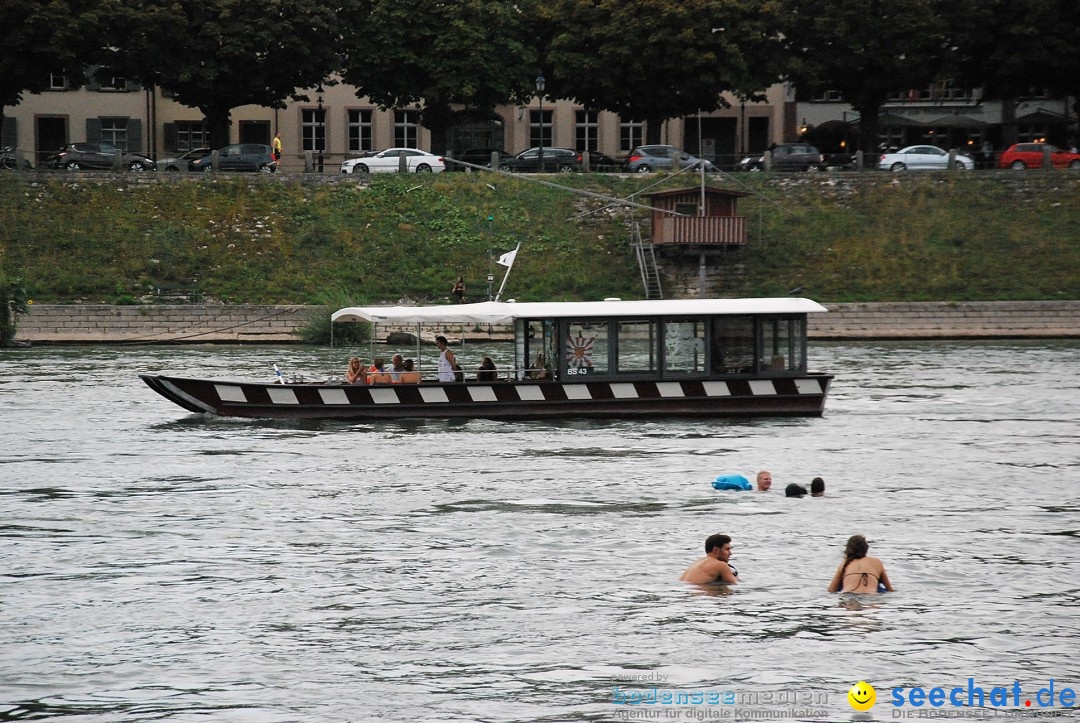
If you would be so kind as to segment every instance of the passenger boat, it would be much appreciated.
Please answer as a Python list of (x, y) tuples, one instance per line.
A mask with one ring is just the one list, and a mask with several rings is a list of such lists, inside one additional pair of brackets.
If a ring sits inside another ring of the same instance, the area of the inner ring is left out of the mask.
[(396, 325), (461, 325), (512, 324), (515, 362), (494, 381), (436, 381), (432, 372), (416, 383), (345, 384), (343, 380), (293, 383), (194, 379), (149, 374), (140, 376), (152, 389), (191, 412), (238, 417), (376, 420), (414, 418), (559, 419), (822, 415), (833, 375), (807, 371), (807, 314), (827, 311), (822, 305), (804, 298), (764, 298), (527, 303), (493, 302), (425, 307), (351, 307), (332, 313), (333, 322), (358, 321)]

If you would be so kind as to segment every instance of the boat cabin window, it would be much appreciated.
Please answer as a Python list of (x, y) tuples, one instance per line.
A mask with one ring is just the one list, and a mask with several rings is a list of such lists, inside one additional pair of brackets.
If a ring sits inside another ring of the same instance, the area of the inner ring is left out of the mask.
[(705, 373), (707, 360), (705, 343), (706, 333), (706, 322), (702, 320), (680, 320), (664, 322), (665, 375), (700, 374)]
[(566, 334), (563, 340), (564, 351), (561, 378), (565, 380), (575, 379), (585, 375), (606, 375), (608, 371), (608, 326), (606, 322), (593, 322), (571, 321), (565, 325)]
[(657, 349), (657, 323), (653, 321), (618, 321), (617, 327), (617, 374), (654, 373), (658, 370)]
[(754, 372), (755, 354), (755, 319), (751, 316), (726, 316), (713, 319), (712, 346), (712, 374), (727, 374), (750, 373)]
[(761, 347), (759, 357), (759, 370), (772, 372), (785, 371), (801, 371), (804, 366), (803, 348), (804, 324), (803, 319), (761, 319)]
[(555, 358), (555, 323), (551, 321), (531, 320), (517, 320), (515, 324), (515, 363), (518, 379), (549, 380), (553, 378), (553, 365)]

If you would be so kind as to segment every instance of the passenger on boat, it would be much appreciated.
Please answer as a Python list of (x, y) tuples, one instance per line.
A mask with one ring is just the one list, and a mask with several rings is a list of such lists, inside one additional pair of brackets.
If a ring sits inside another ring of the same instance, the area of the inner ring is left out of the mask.
[(366, 380), (366, 371), (363, 362), (357, 357), (351, 357), (349, 365), (345, 377), (346, 384), (363, 384)]
[(687, 568), (679, 580), (696, 584), (704, 584), (721, 582), (731, 584), (738, 583), (738, 571), (727, 562), (731, 556), (731, 537), (721, 534), (709, 535), (705, 542), (706, 556), (700, 559)]
[(400, 375), (402, 383), (411, 384), (419, 384), (421, 381), (421, 376), (419, 372), (415, 370), (415, 362), (411, 359), (406, 359), (403, 363), (403, 369)]
[(845, 550), (844, 559), (829, 585), (828, 592), (876, 593), (886, 591), (892, 592), (893, 588), (883, 565), (879, 559), (867, 555), (869, 546), (864, 536), (855, 534), (848, 541)]
[(392, 383), (401, 383), (401, 373), (405, 371), (404, 366), (403, 359), (400, 354), (395, 354), (392, 358), (390, 367), (386, 371), (389, 375)]
[(537, 353), (537, 354), (535, 363), (530, 371), (529, 377), (536, 380), (544, 380), (548, 378), (545, 355), (541, 352)]
[(772, 484), (772, 478), (770, 472), (763, 470), (757, 473), (756, 481), (757, 483), (757, 491), (762, 492), (768, 492)]
[(446, 337), (441, 335), (435, 337), (435, 341), (440, 353), (437, 364), (437, 377), (440, 382), (455, 382), (455, 375), (454, 367), (456, 364), (456, 359), (453, 353), (449, 350)]
[(823, 478), (819, 477), (814, 477), (811, 483), (810, 491), (812, 497), (820, 497), (825, 495), (825, 484)]
[(481, 382), (490, 382), (497, 381), (498, 377), (497, 367), (489, 357), (484, 357), (478, 369), (476, 376), (476, 381)]

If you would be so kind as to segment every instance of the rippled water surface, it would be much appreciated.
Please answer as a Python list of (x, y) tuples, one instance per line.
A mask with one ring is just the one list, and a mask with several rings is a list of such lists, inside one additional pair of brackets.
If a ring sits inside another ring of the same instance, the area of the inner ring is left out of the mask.
[[(1021, 684), (1026, 694), (1049, 683), (1080, 689), (1080, 424), (1080, 342), (837, 344), (812, 349), (810, 365), (838, 375), (824, 418), (584, 423), (406, 422), (379, 424), (223, 420), (188, 414), (143, 386), (137, 372), (266, 379), (272, 362), (313, 375), (346, 365), (343, 353), (295, 348), (46, 348), (0, 352), (0, 720), (62, 718), (81, 721), (608, 720), (645, 709), (612, 704), (613, 694), (646, 689), (813, 695), (815, 712), (794, 717), (851, 720), (846, 690), (861, 679), (878, 689), (874, 720), (892, 719), (891, 687)], [(848, 535), (863, 532), (887, 565), (897, 593), (857, 598), (825, 593)], [(709, 594), (676, 581), (714, 531), (731, 535), (743, 585)], [(776, 484), (770, 494), (713, 491), (713, 476), (771, 469)], [(785, 499), (782, 487), (821, 475), (828, 484), (825, 498)], [(734, 706), (679, 707), (680, 720), (693, 720)], [(739, 716), (766, 718), (770, 705), (739, 706)], [(629, 682), (628, 675), (650, 675), (660, 682)]]

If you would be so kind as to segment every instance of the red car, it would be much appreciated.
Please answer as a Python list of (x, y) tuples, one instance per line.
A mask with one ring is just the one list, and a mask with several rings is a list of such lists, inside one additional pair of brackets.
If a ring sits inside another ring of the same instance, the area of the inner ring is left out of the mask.
[(1053, 168), (1075, 168), (1080, 169), (1080, 154), (1062, 150), (1052, 145), (1040, 143), (1019, 143), (1011, 146), (1000, 155), (997, 164), (998, 168), (1009, 168), (1018, 170), (1043, 168), (1044, 150), (1049, 149)]

